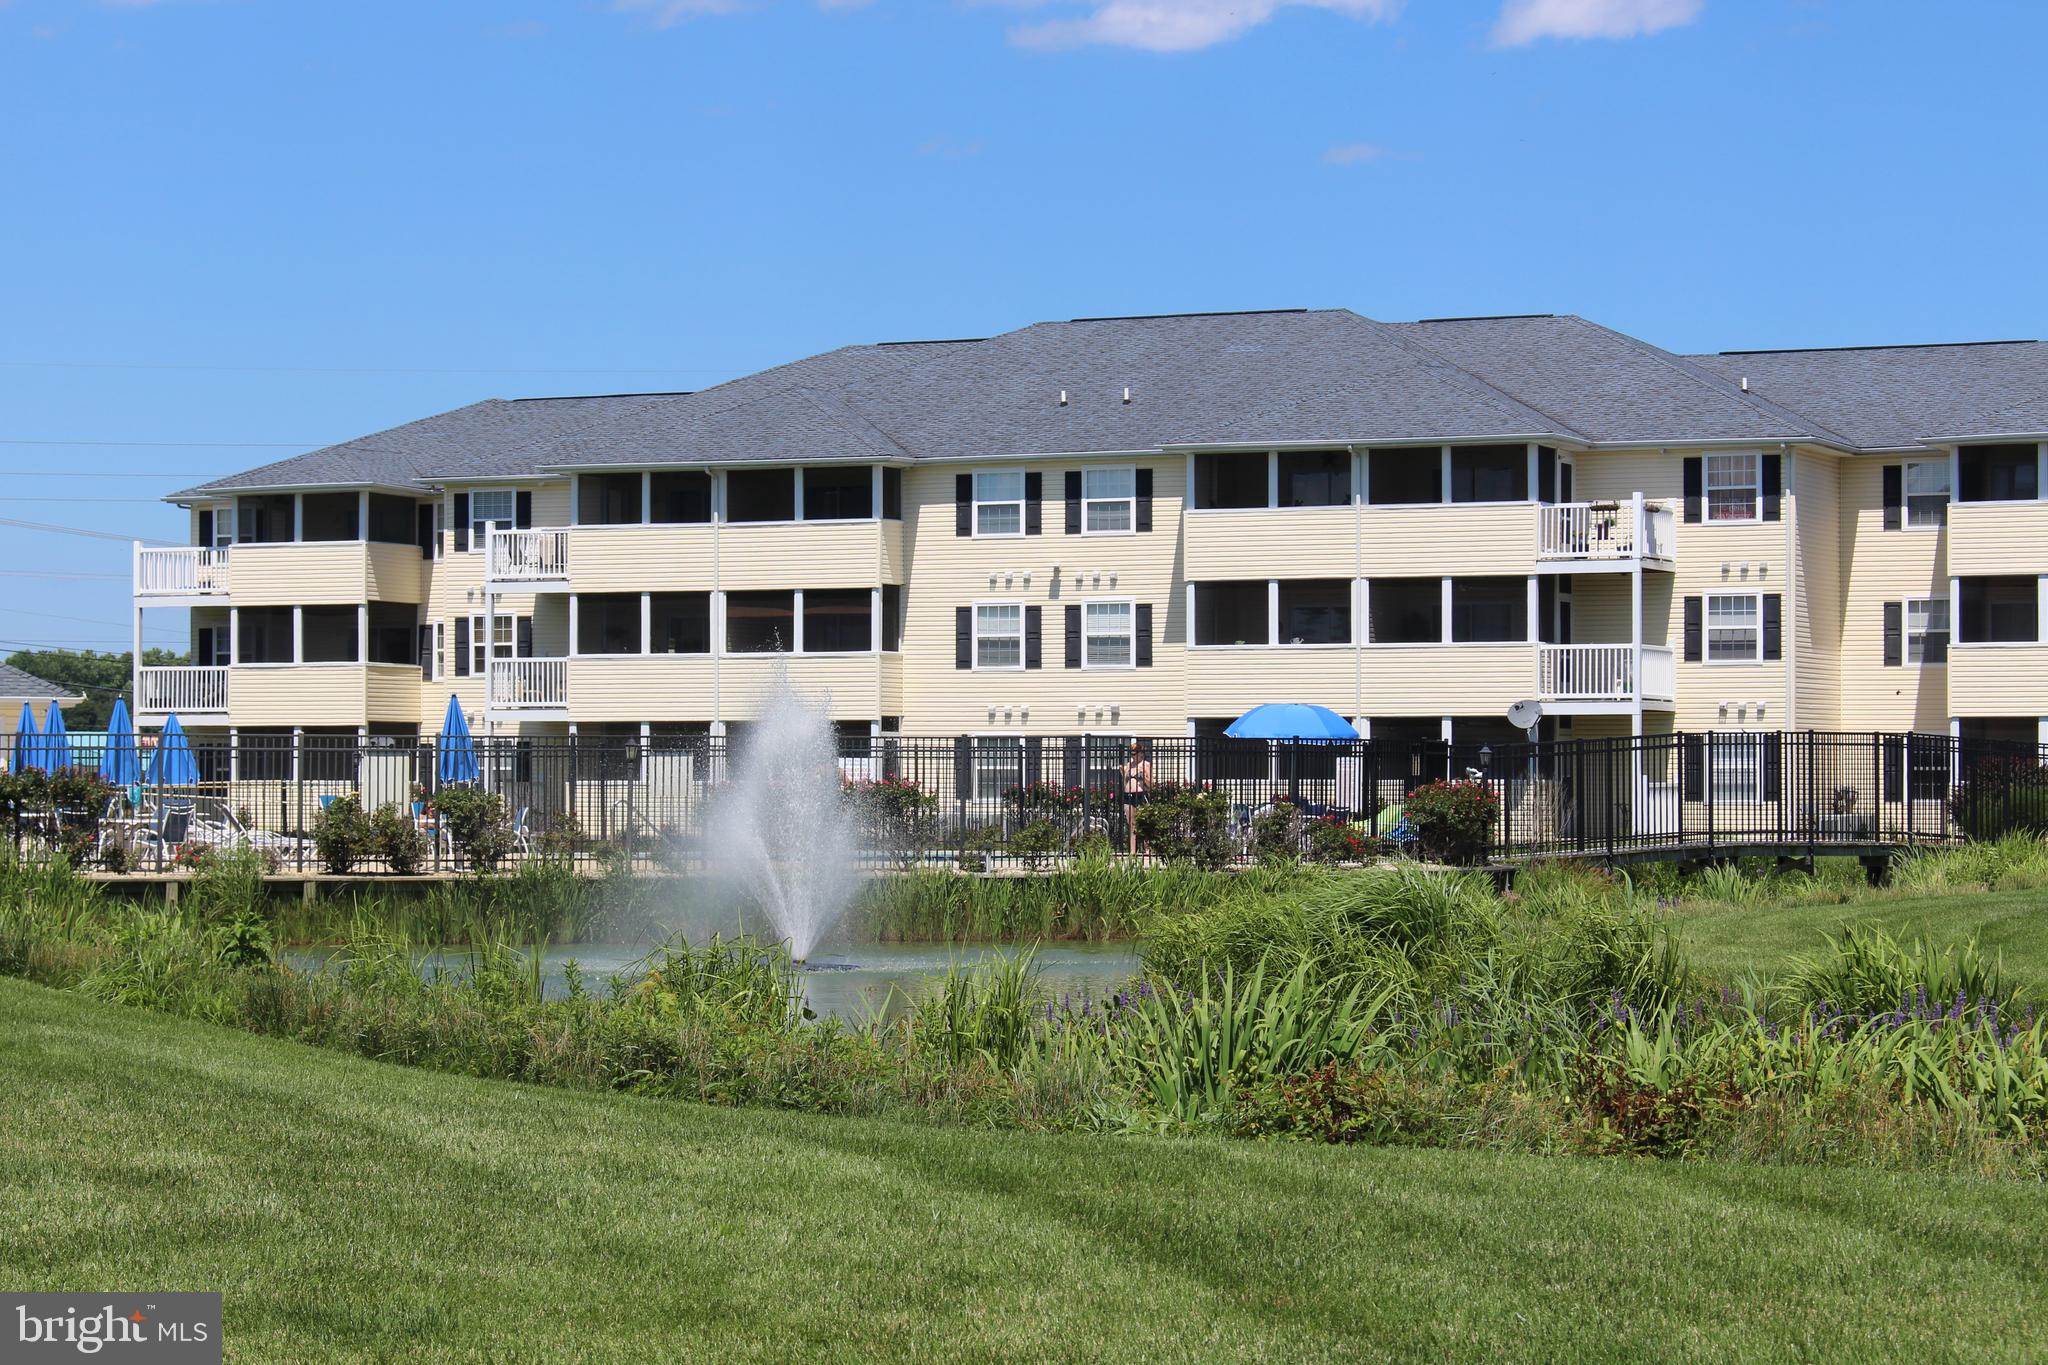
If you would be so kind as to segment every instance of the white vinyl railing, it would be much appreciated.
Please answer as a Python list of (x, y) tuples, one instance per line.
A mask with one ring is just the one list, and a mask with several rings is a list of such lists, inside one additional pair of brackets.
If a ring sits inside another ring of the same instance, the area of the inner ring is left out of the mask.
[(1541, 558), (1603, 561), (1642, 558), (1667, 558), (1671, 557), (1673, 519), (1670, 510), (1635, 493), (1628, 501), (1561, 503), (1538, 507), (1538, 553)]
[(491, 708), (503, 710), (538, 709), (558, 709), (567, 706), (567, 658), (521, 658), (490, 661), (488, 703)]
[(224, 713), (228, 710), (229, 670), (226, 666), (153, 666), (139, 669), (136, 710), (154, 713)]
[(134, 593), (138, 596), (158, 595), (167, 596), (224, 595), (228, 592), (228, 550), (224, 548), (198, 547), (138, 548), (135, 554)]
[(502, 582), (556, 581), (568, 578), (568, 541), (566, 527), (534, 529), (493, 529), (488, 532), (487, 553), (487, 571), (490, 579)]
[(1538, 646), (1538, 696), (1547, 700), (1628, 700), (1634, 696), (1633, 646), (1626, 644), (1572, 644)]
[(1675, 684), (1676, 674), (1674, 650), (1667, 646), (1645, 646), (1643, 650), (1641, 687), (1643, 697), (1669, 701), (1675, 699)]

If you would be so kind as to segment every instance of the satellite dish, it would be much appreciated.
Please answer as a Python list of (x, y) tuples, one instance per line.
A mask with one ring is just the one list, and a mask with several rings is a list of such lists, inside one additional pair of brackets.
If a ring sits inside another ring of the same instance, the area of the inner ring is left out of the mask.
[(1540, 700), (1526, 699), (1513, 703), (1508, 709), (1506, 715), (1509, 723), (1520, 729), (1527, 730), (1535, 728), (1542, 718), (1544, 713)]

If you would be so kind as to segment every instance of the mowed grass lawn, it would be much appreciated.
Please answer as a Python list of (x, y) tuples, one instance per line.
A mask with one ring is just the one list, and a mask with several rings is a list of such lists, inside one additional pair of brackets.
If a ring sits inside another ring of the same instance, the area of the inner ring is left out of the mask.
[(229, 1357), (242, 1360), (1305, 1360), (1379, 1358), (1570, 1360), (2025, 1357), (2048, 1327), (2048, 1196), (2031, 1184), (1860, 1172), (974, 1132), (562, 1092), (404, 1070), (0, 980), (0, 1282), (18, 1289), (222, 1289)]
[(1983, 954), (2001, 959), (2007, 980), (2038, 1001), (2048, 996), (2048, 892), (2029, 890), (1934, 897), (1879, 897), (1838, 905), (1795, 905), (1748, 909), (1687, 903), (1674, 913), (1673, 923), (1689, 963), (1711, 980), (1730, 983), (1747, 972), (1779, 973), (1796, 957), (1825, 951), (1825, 935), (1839, 935), (1851, 924), (1875, 925), (1905, 944), (1919, 937), (1935, 947), (1975, 938)]

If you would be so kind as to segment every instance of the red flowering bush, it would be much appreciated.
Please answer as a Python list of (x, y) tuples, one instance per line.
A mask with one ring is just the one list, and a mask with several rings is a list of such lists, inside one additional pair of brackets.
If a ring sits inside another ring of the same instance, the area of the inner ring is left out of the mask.
[(1321, 863), (1362, 862), (1380, 854), (1383, 841), (1338, 816), (1326, 816), (1306, 822), (1306, 832), (1309, 855), (1313, 861)]
[(1084, 788), (1043, 781), (1034, 781), (1026, 784), (1012, 784), (1004, 791), (1004, 799), (1019, 815), (1027, 818), (1065, 812), (1081, 808), (1085, 799)]
[(930, 842), (936, 828), (936, 797), (914, 779), (886, 777), (874, 780), (856, 779), (842, 781), (841, 796), (865, 844), (907, 863), (921, 853)]
[(1491, 844), (1501, 808), (1500, 797), (1488, 784), (1475, 781), (1437, 782), (1427, 783), (1409, 795), (1405, 804), (1405, 818), (1416, 836), (1417, 853), (1427, 860), (1455, 864), (1471, 864), (1481, 862)]

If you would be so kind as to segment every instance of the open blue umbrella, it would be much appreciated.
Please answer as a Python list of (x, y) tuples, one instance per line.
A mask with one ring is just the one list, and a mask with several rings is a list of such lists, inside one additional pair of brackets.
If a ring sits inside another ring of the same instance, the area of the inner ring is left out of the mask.
[(1271, 703), (1254, 707), (1227, 727), (1225, 734), (1232, 738), (1276, 740), (1355, 740), (1360, 738), (1355, 728), (1334, 711), (1318, 705), (1290, 703)]
[(148, 782), (161, 787), (196, 785), (200, 779), (197, 762), (184, 731), (176, 715), (172, 713), (165, 721), (149, 766)]
[(480, 773), (475, 746), (458, 699), (452, 692), (439, 738), (438, 775), (443, 783), (476, 782)]
[(72, 765), (72, 754), (68, 736), (59, 706), (53, 701), (47, 706), (46, 721), (38, 758), (38, 766), (48, 773), (55, 773)]
[(17, 774), (36, 766), (37, 751), (39, 747), (38, 730), (30, 704), (24, 701), (10, 761), (10, 770)]
[(132, 787), (140, 783), (142, 770), (136, 742), (136, 735), (124, 698), (117, 698), (109, 718), (105, 742), (102, 748), (98, 770), (102, 779), (117, 787)]

